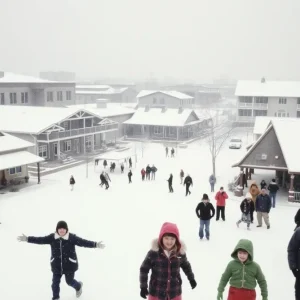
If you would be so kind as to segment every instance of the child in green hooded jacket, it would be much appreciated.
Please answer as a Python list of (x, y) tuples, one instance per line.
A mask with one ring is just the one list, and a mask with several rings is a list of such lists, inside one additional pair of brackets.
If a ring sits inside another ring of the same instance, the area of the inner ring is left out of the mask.
[(257, 282), (261, 290), (262, 300), (268, 300), (268, 294), (267, 283), (265, 279), (264, 275), (260, 267), (257, 263), (253, 261), (253, 245), (251, 241), (246, 239), (241, 239), (236, 246), (234, 250), (231, 255), (233, 260), (229, 262), (227, 266), (225, 271), (222, 276), (218, 288), (218, 293), (217, 300), (223, 300), (223, 293), (226, 286), (229, 280), (230, 287), (228, 296), (227, 300), (256, 300), (256, 294), (255, 289)]

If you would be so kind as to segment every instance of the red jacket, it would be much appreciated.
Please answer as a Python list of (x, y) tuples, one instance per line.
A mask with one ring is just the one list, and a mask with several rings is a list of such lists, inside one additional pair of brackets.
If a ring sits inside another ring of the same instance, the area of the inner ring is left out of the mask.
[(141, 171), (142, 176), (143, 176), (147, 173), (146, 172), (143, 168)]
[(217, 202), (217, 206), (225, 206), (226, 204), (226, 199), (228, 199), (228, 196), (226, 192), (223, 192), (223, 194), (219, 191), (218, 191), (215, 197), (215, 199)]

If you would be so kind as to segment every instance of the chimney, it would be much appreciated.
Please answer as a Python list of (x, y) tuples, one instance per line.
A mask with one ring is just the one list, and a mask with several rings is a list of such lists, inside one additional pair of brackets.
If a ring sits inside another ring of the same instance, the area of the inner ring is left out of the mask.
[(181, 114), (183, 111), (184, 110), (182, 106), (180, 106), (178, 110), (178, 114)]
[(165, 113), (167, 111), (167, 107), (165, 106), (163, 106), (162, 109), (162, 111), (160, 112)]
[(106, 99), (97, 99), (96, 102), (96, 107), (99, 108), (107, 108), (107, 103), (110, 101)]
[(265, 83), (266, 81), (266, 80), (263, 76), (261, 79), (261, 83)]
[(143, 111), (148, 112), (150, 110), (150, 106), (148, 105), (146, 105), (145, 108), (145, 110)]
[(0, 78), (3, 78), (5, 74), (5, 72), (4, 71), (0, 71)]

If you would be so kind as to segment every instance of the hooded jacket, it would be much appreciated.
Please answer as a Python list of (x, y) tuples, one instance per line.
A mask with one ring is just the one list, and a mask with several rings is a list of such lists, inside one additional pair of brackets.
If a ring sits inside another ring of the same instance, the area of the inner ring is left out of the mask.
[(214, 217), (215, 213), (215, 209), (211, 202), (204, 203), (204, 200), (197, 205), (196, 210), (197, 217), (204, 221), (205, 220), (209, 220)]
[[(186, 255), (186, 248), (183, 242), (180, 240), (179, 231), (175, 223), (163, 223), (158, 239), (153, 240), (151, 249), (147, 254), (140, 268), (140, 288), (148, 288), (148, 274), (151, 269), (151, 275), (149, 285), (149, 293), (152, 298), (156, 300), (175, 299), (181, 295), (182, 291), (181, 284), (182, 286), (182, 281), (180, 273), (180, 267), (184, 271), (189, 281), (194, 280), (194, 275), (190, 264)], [(173, 234), (176, 238), (176, 245), (175, 250), (171, 252), (169, 258), (166, 254), (162, 245), (162, 239), (165, 234)]]
[[(261, 290), (261, 294), (263, 298), (267, 298), (268, 296), (267, 282), (266, 281), (263, 273), (260, 267), (257, 263), (253, 261), (254, 257), (253, 245), (251, 241), (246, 239), (241, 239), (236, 246), (233, 251), (231, 255), (233, 260), (229, 262), (224, 273), (222, 275), (218, 288), (218, 293), (223, 293), (228, 281), (231, 287), (248, 289), (253, 290), (256, 288), (257, 282)], [(238, 250), (242, 250), (247, 251), (249, 255), (247, 261), (243, 263), (239, 260), (237, 254)]]

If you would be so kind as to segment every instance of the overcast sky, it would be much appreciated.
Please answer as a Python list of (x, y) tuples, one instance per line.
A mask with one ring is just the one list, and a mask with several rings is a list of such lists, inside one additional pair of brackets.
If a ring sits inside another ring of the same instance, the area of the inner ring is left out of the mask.
[(300, 0), (147, 0), (0, 0), (0, 70), (34, 74), (46, 70), (56, 70), (75, 71), (79, 77), (102, 77), (141, 79), (151, 77), (195, 81), (208, 80), (225, 75), (231, 78), (242, 79), (258, 79), (265, 75), (268, 79), (300, 80)]

